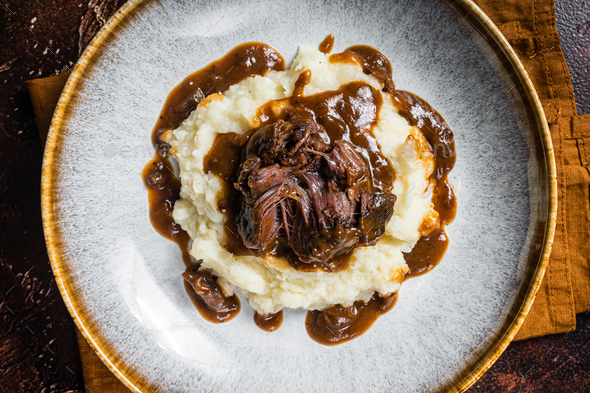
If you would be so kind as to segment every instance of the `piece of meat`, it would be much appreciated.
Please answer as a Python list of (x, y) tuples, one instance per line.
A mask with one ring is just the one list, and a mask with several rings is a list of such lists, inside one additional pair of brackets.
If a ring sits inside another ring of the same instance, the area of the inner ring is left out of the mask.
[(275, 186), (269, 189), (251, 203), (248, 203), (244, 196), (240, 199), (240, 210), (236, 217), (236, 228), (243, 240), (245, 246), (249, 248), (265, 250), (275, 238), (282, 226), (282, 222), (279, 218), (278, 208), (280, 199), (280, 186)]
[(182, 273), (183, 278), (189, 283), (207, 306), (212, 310), (217, 310), (222, 309), (226, 301), (226, 298), (219, 288), (213, 276), (209, 273), (200, 271), (192, 272), (186, 272)]
[(351, 204), (343, 192), (334, 193), (329, 190), (323, 177), (316, 173), (309, 173), (296, 176), (307, 188), (293, 182), (289, 184), (288, 188), (294, 188), (294, 192), (286, 193), (286, 195), (292, 194), (296, 213), (293, 222), (292, 234), (289, 234), (288, 244), (302, 262), (308, 263), (321, 262), (326, 262), (336, 256), (347, 252), (358, 242), (359, 236), (354, 226), (354, 215)]
[(330, 149), (329, 138), (324, 128), (314, 121), (311, 114), (305, 112), (295, 114), (288, 121), (280, 120), (261, 128), (253, 134), (245, 148), (242, 157), (243, 161), (252, 156), (260, 157), (262, 167), (277, 163), (286, 166), (301, 168), (307, 165), (319, 164), (320, 160), (316, 155), (305, 151), (311, 149), (322, 153)]
[(362, 234), (359, 246), (371, 246), (376, 244), (378, 240), (382, 237), (385, 231), (387, 224), (393, 215), (396, 196), (388, 194), (363, 194), (361, 197), (361, 216), (359, 220), (358, 228)]
[(320, 228), (332, 228), (336, 222), (342, 222), (350, 226), (354, 225), (354, 213), (350, 202), (344, 192), (335, 192), (330, 190), (324, 177), (316, 173), (309, 173), (299, 176), (304, 180), (307, 185), (309, 194), (313, 200), (314, 209), (318, 222)]
[(367, 166), (360, 155), (356, 152), (350, 143), (342, 140), (335, 141), (335, 148), (328, 154), (324, 156), (326, 160), (329, 170), (333, 175), (343, 182), (346, 187), (350, 187), (363, 182), (367, 182), (370, 178)]
[(305, 263), (324, 263), (351, 250), (357, 245), (373, 245), (380, 239), (393, 212), (394, 195), (372, 193), (370, 179), (370, 167), (356, 151), (350, 142), (339, 140), (332, 143), (323, 127), (315, 121), (312, 114), (301, 111), (290, 113), (287, 120), (280, 120), (259, 129), (251, 137), (242, 153), (242, 160), (234, 186), (240, 193), (240, 204), (235, 221), (236, 227), (246, 247), (258, 250), (271, 249), (276, 240), (292, 249), (299, 260)]
[(299, 257), (300, 260), (306, 263), (311, 263), (318, 262), (323, 263), (329, 261), (335, 257), (349, 252), (359, 241), (360, 237), (358, 229), (354, 227), (348, 227), (339, 222), (335, 224), (333, 228), (325, 228), (321, 229), (319, 234), (312, 237), (309, 242), (305, 245), (304, 252), (299, 252), (293, 247)]
[(354, 149), (350, 142), (342, 140), (336, 140), (332, 151), (328, 153), (314, 152), (324, 158), (326, 162), (326, 173), (335, 185), (339, 185), (346, 190), (348, 196), (351, 201), (358, 199), (361, 191), (370, 192), (372, 191), (370, 180), (371, 178), (368, 167), (363, 159)]
[(271, 188), (284, 184), (290, 171), (290, 167), (280, 166), (278, 163), (270, 166), (262, 168), (252, 173), (248, 178), (248, 185), (251, 191), (252, 196), (256, 197)]

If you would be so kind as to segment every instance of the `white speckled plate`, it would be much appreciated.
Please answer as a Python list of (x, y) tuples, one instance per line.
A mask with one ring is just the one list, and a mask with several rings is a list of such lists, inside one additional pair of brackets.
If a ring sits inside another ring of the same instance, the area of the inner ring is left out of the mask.
[[(126, 4), (98, 34), (74, 69), (55, 112), (46, 150), (43, 170), (42, 205), (47, 246), (60, 291), (78, 326), (105, 363), (134, 391), (190, 392), (205, 391), (387, 391), (404, 392), (464, 390), (490, 366), (512, 339), (527, 313), (544, 272), (555, 220), (556, 188), (552, 150), (541, 106), (522, 67), (494, 25), (468, 0), (399, 2), (370, 0), (349, 2), (328, 0), (321, 3), (282, 1), (206, 1), (137, 0)], [(396, 307), (378, 320), (366, 334), (341, 346), (325, 347), (309, 339), (304, 329), (304, 311), (291, 311), (278, 331), (267, 335), (252, 322), (253, 312), (244, 300), (241, 314), (226, 325), (212, 325), (199, 316), (184, 291), (180, 274), (184, 267), (177, 246), (158, 235), (149, 222), (147, 196), (140, 173), (145, 163), (153, 156), (150, 133), (169, 91), (187, 75), (218, 58), (239, 43), (258, 40), (276, 47), (290, 62), (300, 44), (315, 47), (330, 32), (336, 36), (335, 52), (354, 44), (368, 44), (384, 52), (392, 61), (396, 86), (422, 96), (444, 116), (455, 133), (458, 159), (451, 178), (458, 196), (458, 215), (448, 230), (451, 244), (442, 263), (428, 274), (403, 284)]]

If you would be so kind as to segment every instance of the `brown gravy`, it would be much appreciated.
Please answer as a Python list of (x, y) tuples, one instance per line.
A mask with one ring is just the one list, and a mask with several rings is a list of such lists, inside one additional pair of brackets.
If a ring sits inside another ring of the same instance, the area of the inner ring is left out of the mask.
[[(169, 146), (162, 140), (165, 133), (176, 128), (204, 98), (213, 93), (221, 92), (249, 76), (266, 74), (270, 70), (285, 70), (284, 58), (270, 46), (259, 43), (246, 43), (235, 48), (222, 58), (189, 76), (170, 92), (152, 135), (152, 141), (156, 150), (155, 158), (146, 165), (142, 174), (149, 194), (150, 218), (155, 229), (165, 237), (176, 242), (181, 247), (188, 274), (199, 274), (209, 291), (202, 292), (204, 296), (197, 295), (193, 286), (185, 280), (185, 288), (201, 315), (211, 322), (218, 323), (230, 320), (239, 312), (239, 301), (236, 295), (225, 297), (217, 303), (222, 306), (212, 308), (213, 301), (205, 302), (208, 295), (216, 293), (215, 277), (199, 271), (188, 253), (189, 237), (174, 221), (171, 215), (174, 203), (178, 199), (181, 185), (173, 173), (173, 168), (168, 158)], [(443, 227), (454, 219), (456, 212), (456, 197), (447, 177), (455, 162), (455, 150), (453, 134), (441, 115), (422, 99), (408, 92), (395, 90), (390, 62), (382, 53), (368, 46), (352, 46), (343, 52), (331, 55), (329, 61), (361, 64), (366, 73), (372, 73), (385, 84), (384, 91), (389, 92), (401, 115), (421, 130), (435, 152), (435, 164), (433, 204), (440, 215), (440, 225), (436, 230), (420, 239), (412, 251), (403, 255), (410, 269), (406, 277), (411, 277), (426, 273), (439, 263), (448, 245), (448, 238)], [(303, 89), (311, 76), (305, 71), (297, 82), (293, 96), (287, 99), (287, 106), (311, 110), (328, 131), (331, 139), (347, 138), (363, 150), (362, 155), (371, 163), (373, 176), (369, 181), (377, 192), (391, 192), (395, 175), (390, 163), (379, 154), (378, 144), (372, 135), (371, 128), (376, 121), (382, 98), (371, 87), (360, 82), (350, 83), (335, 91), (303, 97)], [(323, 311), (309, 312), (306, 318), (306, 328), (311, 338), (324, 345), (333, 345), (350, 340), (366, 332), (379, 316), (390, 310), (397, 300), (397, 293), (383, 298), (376, 293), (368, 302), (357, 301), (351, 307), (333, 306)], [(224, 196), (218, 203), (219, 211), (225, 214), (227, 219), (226, 231), (229, 251), (239, 255), (247, 255), (255, 252), (245, 247), (234, 225), (237, 196), (232, 185), (241, 153), (251, 134), (243, 136), (229, 133), (218, 135), (204, 162), (205, 170), (217, 174), (225, 183)], [(357, 115), (352, 116), (353, 111), (340, 110), (337, 121), (327, 115), (326, 105), (329, 99), (338, 101), (343, 108), (358, 90), (363, 88), (365, 101), (360, 110), (369, 115), (370, 122), (358, 124)], [(320, 266), (301, 263), (278, 245), (273, 254), (286, 256), (292, 266), (299, 270), (336, 272), (347, 268), (350, 253)], [(280, 313), (254, 316), (255, 323), (265, 331), (275, 331), (280, 325), (284, 316)], [(261, 126), (277, 119), (268, 103), (259, 110)], [(334, 37), (330, 34), (319, 46), (320, 52), (329, 53), (334, 46)]]
[(426, 102), (419, 97), (409, 92), (396, 90), (392, 95), (400, 113), (410, 124), (418, 127), (433, 149), (435, 162), (435, 168), (434, 177), (436, 181), (432, 201), (435, 206), (435, 210), (439, 212), (441, 226), (452, 222), (456, 214), (456, 199), (453, 188), (448, 181), (448, 175), (453, 168), (456, 160), (454, 136), (444, 118)]
[(253, 319), (256, 325), (261, 329), (267, 332), (271, 332), (277, 330), (281, 326), (283, 319), (283, 312), (282, 310), (278, 312), (273, 314), (260, 314), (256, 312)]
[[(421, 238), (410, 253), (404, 253), (404, 258), (409, 267), (408, 278), (423, 274), (434, 268), (441, 260), (448, 246), (448, 238), (443, 226), (452, 222), (455, 216), (457, 207), (454, 191), (447, 178), (454, 165), (456, 159), (453, 133), (442, 116), (420, 97), (408, 92), (396, 90), (392, 78), (392, 67), (388, 59), (380, 52), (370, 46), (351, 46), (341, 53), (330, 55), (330, 62), (358, 63), (362, 65), (365, 73), (372, 74), (385, 84), (383, 91), (390, 93), (397, 108), (410, 124), (419, 128), (433, 149), (436, 167), (434, 173), (435, 186), (432, 200), (440, 216), (439, 227), (428, 235)], [(333, 306), (322, 312), (308, 312), (306, 320), (306, 328), (311, 338), (324, 345), (333, 345), (347, 341), (365, 332), (380, 315), (388, 311), (393, 307), (395, 300), (390, 304), (376, 293), (368, 302), (355, 302), (352, 307)]]
[(325, 54), (329, 53), (332, 51), (334, 44), (334, 35), (330, 34), (321, 42), (318, 48), (319, 51)]
[(334, 305), (323, 311), (308, 311), (305, 324), (309, 336), (315, 341), (324, 345), (336, 345), (351, 340), (367, 331), (377, 319), (381, 315), (392, 309), (397, 300), (397, 293), (392, 294), (391, 296), (383, 297), (376, 293), (367, 302), (359, 301), (354, 302), (352, 306), (348, 307), (344, 307), (340, 305)]
[(189, 235), (175, 222), (172, 216), (174, 204), (180, 197), (179, 195), (181, 186), (179, 179), (174, 174), (173, 167), (167, 156), (162, 158), (157, 152), (155, 158), (143, 168), (142, 175), (147, 189), (150, 209), (150, 220), (153, 226), (159, 234), (168, 239), (177, 243), (181, 250), (183, 259), (185, 266), (193, 262), (188, 251), (190, 240)]
[(372, 74), (383, 82), (385, 86), (384, 91), (390, 93), (399, 112), (411, 125), (418, 127), (433, 149), (435, 163), (434, 180), (435, 184), (432, 200), (436, 210), (440, 216), (439, 220), (440, 228), (429, 235), (420, 239), (411, 252), (404, 255), (410, 271), (407, 277), (412, 277), (427, 272), (436, 266), (442, 259), (448, 245), (448, 237), (444, 230), (444, 226), (451, 223), (455, 217), (457, 207), (456, 198), (453, 188), (448, 180), (448, 175), (454, 166), (456, 159), (454, 136), (449, 126), (441, 115), (425, 101), (412, 93), (395, 89), (392, 77), (392, 67), (388, 59), (381, 53), (372, 47), (359, 45), (350, 47), (342, 53), (331, 55), (330, 62), (360, 63), (363, 67), (365, 73)]
[(448, 246), (448, 237), (443, 227), (440, 227), (428, 235), (421, 237), (410, 253), (404, 253), (405, 260), (409, 267), (409, 270), (404, 279), (406, 279), (424, 274), (431, 270), (441, 261)]
[[(194, 270), (193, 261), (189, 253), (190, 236), (173, 220), (172, 213), (174, 204), (179, 198), (181, 183), (174, 173), (173, 167), (169, 159), (169, 145), (163, 141), (165, 133), (177, 128), (197, 106), (200, 101), (210, 95), (224, 90), (250, 76), (257, 75), (264, 75), (271, 70), (284, 70), (285, 64), (283, 57), (273, 48), (263, 43), (245, 43), (234, 48), (223, 57), (190, 75), (172, 90), (168, 96), (152, 133), (152, 143), (156, 151), (155, 156), (143, 169), (142, 174), (148, 193), (151, 223), (162, 236), (177, 243), (181, 250), (185, 266)], [(217, 323), (224, 322), (232, 318), (239, 310), (239, 302), (236, 296), (237, 311), (226, 307), (216, 311), (205, 306), (189, 283), (185, 282), (185, 288), (199, 312), (208, 320)], [(224, 160), (212, 165), (223, 165)], [(230, 309), (235, 313), (229, 317)]]
[(224, 323), (234, 318), (240, 312), (240, 303), (236, 294), (229, 296), (225, 296), (217, 285), (216, 278), (208, 272), (198, 271), (200, 264), (196, 264), (188, 268), (183, 275), (185, 289), (191, 300), (203, 318), (213, 323)]
[[(355, 149), (368, 163), (371, 175), (367, 182), (367, 188), (379, 193), (392, 193), (395, 172), (390, 162), (382, 155), (379, 145), (371, 131), (372, 127), (378, 120), (377, 115), (382, 104), (381, 93), (364, 82), (354, 82), (341, 86), (338, 90), (325, 92), (303, 97), (303, 89), (310, 79), (309, 70), (300, 75), (295, 85), (293, 96), (281, 101), (282, 112), (276, 117), (271, 109), (275, 102), (270, 102), (262, 106), (257, 117), (262, 119), (260, 127), (285, 118), (287, 112), (303, 110), (313, 113), (315, 118), (326, 130), (332, 143), (340, 138), (352, 143)], [(204, 160), (204, 168), (206, 172), (211, 171), (224, 181), (224, 197), (218, 202), (219, 209), (226, 217), (225, 231), (228, 240), (227, 245), (228, 251), (236, 255), (273, 255), (284, 258), (296, 269), (309, 272), (320, 271), (335, 273), (346, 269), (354, 249), (325, 263), (302, 263), (287, 247), (283, 247), (278, 243), (269, 253), (268, 249), (262, 254), (245, 246), (235, 227), (236, 208), (238, 204), (238, 191), (232, 186), (239, 164), (239, 159), (228, 160), (227, 157), (239, 157), (251, 134), (241, 136), (233, 133), (218, 134), (209, 152)]]

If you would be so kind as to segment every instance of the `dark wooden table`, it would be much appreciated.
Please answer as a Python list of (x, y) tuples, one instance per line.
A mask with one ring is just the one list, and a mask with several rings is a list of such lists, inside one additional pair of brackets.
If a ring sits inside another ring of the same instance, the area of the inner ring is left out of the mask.
[[(33, 0), (2, 1), (0, 11), (0, 144), (0, 392), (85, 392), (79, 356), (77, 352), (73, 323), (58, 293), (50, 268), (42, 231), (40, 207), (40, 172), (43, 153), (31, 104), (25, 89), (25, 80), (53, 75), (71, 68), (94, 34), (123, 1), (119, 0)], [(469, 391), (488, 392), (590, 392), (590, 313), (577, 316), (577, 329), (566, 334), (513, 343), (496, 363)], [(556, 0), (557, 23), (566, 59), (571, 75), (579, 114), (590, 114), (590, 1)]]

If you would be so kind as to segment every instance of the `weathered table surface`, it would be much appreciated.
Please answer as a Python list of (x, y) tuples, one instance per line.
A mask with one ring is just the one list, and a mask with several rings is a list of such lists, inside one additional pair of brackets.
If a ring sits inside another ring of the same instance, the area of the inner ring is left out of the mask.
[[(40, 172), (43, 153), (31, 104), (25, 89), (25, 80), (56, 74), (71, 67), (97, 30), (121, 4), (123, 0), (92, 0), (88, 2), (68, 0), (2, 1), (0, 14), (0, 129), (0, 392), (81, 392), (85, 391), (72, 321), (57, 290), (50, 268), (42, 231), (40, 207)], [(489, 371), (472, 387), (470, 391), (512, 392), (577, 392), (590, 391), (590, 313), (578, 315), (576, 330), (566, 334), (513, 343)], [(557, 23), (566, 59), (571, 74), (579, 114), (590, 113), (590, 3), (573, 0), (556, 0)]]

